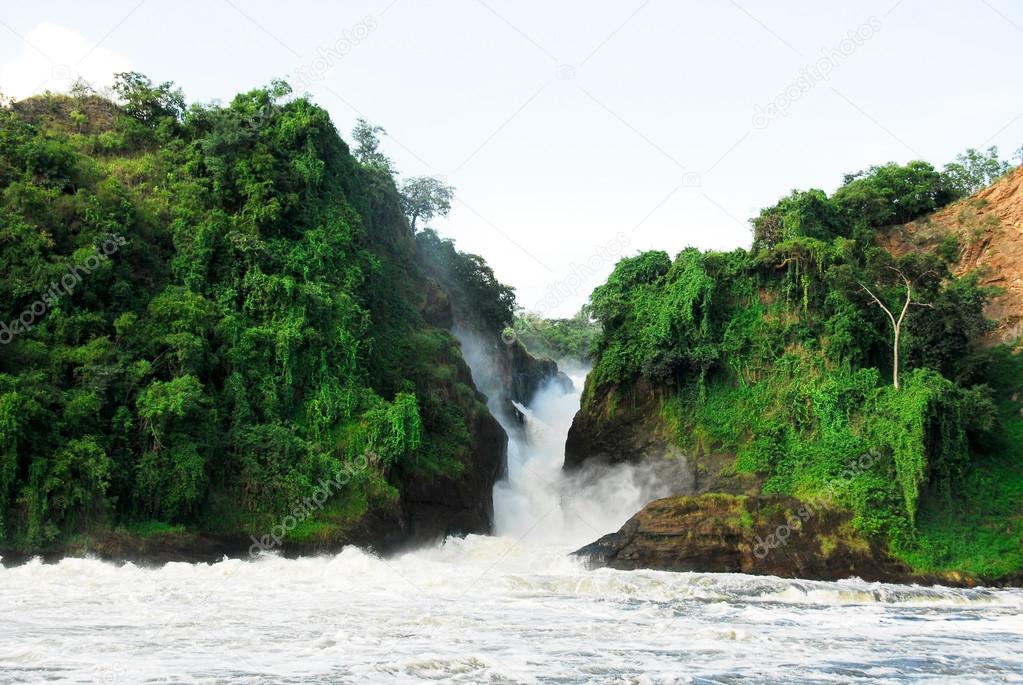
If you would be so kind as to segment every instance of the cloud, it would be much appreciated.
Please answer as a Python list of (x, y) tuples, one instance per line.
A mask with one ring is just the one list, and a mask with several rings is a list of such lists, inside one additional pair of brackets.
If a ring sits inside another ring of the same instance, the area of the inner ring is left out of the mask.
[(73, 81), (80, 77), (93, 85), (94, 89), (101, 90), (112, 85), (114, 72), (130, 71), (133, 63), (129, 59), (115, 54), (107, 49), (92, 42), (80, 34), (68, 28), (47, 22), (39, 24), (26, 35), (23, 52), (13, 60), (0, 67), (0, 90), (6, 95), (16, 99), (23, 98), (49, 90), (58, 92), (67, 91)]

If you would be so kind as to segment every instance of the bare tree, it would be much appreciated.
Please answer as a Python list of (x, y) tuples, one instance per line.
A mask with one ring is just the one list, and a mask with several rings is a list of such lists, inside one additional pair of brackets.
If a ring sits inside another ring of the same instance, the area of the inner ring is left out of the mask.
[(934, 307), (928, 303), (913, 302), (913, 283), (901, 270), (891, 268), (903, 282), (906, 288), (905, 299), (899, 315), (897, 319), (890, 308), (884, 304), (880, 298), (863, 283), (858, 281), (859, 285), (888, 316), (892, 326), (894, 335), (893, 348), (893, 385), (897, 391), (900, 386), (900, 345), (902, 326), (909, 308), (913, 303), (919, 306)]

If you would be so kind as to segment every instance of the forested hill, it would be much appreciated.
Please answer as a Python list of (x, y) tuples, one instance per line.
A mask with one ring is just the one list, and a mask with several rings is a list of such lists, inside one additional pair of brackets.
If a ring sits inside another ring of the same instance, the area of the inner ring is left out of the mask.
[[(1021, 405), (1023, 362), (1011, 347), (1018, 342), (1021, 225), (1018, 202), (1020, 170), (1004, 177), (994, 188), (952, 205), (1010, 171), (994, 152), (970, 151), (940, 171), (925, 162), (883, 165), (847, 177), (837, 192), (795, 191), (753, 218), (754, 246), (725, 253), (685, 249), (673, 259), (661, 251), (624, 258), (591, 298), (592, 313), (603, 327), (580, 412), (570, 433), (566, 462), (568, 469), (594, 458), (636, 460), (651, 454), (677, 459), (690, 470), (691, 495), (754, 497), (763, 510), (794, 511), (806, 502), (808, 512), (838, 511), (819, 538), (808, 533), (762, 566), (742, 544), (733, 551), (745, 571), (804, 575), (813, 564), (839, 560), (829, 572), (839, 577), (860, 571), (841, 559), (874, 559), (885, 550), (908, 573), (937, 574), (945, 578), (1023, 578), (1023, 463)], [(752, 505), (710, 499), (703, 511), (748, 510)], [(748, 518), (745, 528), (736, 522), (735, 539), (751, 538), (758, 520)], [(699, 526), (699, 501), (686, 510), (685, 527)], [(648, 517), (665, 533), (665, 506)], [(635, 563), (657, 565), (657, 559), (634, 554)], [(696, 561), (691, 567), (716, 570)]]
[[(504, 466), (506, 436), (483, 404), (454, 339), (439, 322), (426, 323), (420, 311), (437, 311), (437, 287), (417, 261), (416, 242), (389, 164), (376, 148), (375, 130), (362, 124), (359, 159), (343, 143), (325, 111), (280, 83), (239, 95), (229, 105), (186, 105), (181, 91), (134, 74), (119, 75), (116, 104), (80, 88), (72, 95), (44, 94), (0, 109), (0, 344), (0, 550), (34, 550), (76, 542), (102, 546), (104, 536), (203, 533), (243, 536), (285, 531), (287, 540), (318, 543), (371, 542), (377, 546), (452, 532), (486, 532), (492, 519), (490, 488)], [(485, 310), (497, 333), (511, 321), (514, 294), (504, 287), (475, 291), (477, 299), (462, 306)], [(453, 251), (467, 266), (458, 273), (470, 284), (493, 276), (485, 264)]]

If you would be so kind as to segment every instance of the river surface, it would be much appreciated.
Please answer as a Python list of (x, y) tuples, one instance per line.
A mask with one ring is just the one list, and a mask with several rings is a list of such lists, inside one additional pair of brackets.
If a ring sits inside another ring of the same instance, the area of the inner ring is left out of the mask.
[(849, 581), (813, 582), (741, 575), (589, 570), (566, 553), (616, 528), (648, 499), (660, 495), (656, 481), (630, 468), (566, 479), (560, 472), (562, 446), (579, 396), (548, 390), (527, 409), (527, 437), (518, 436), (509, 447), (509, 480), (494, 488), (498, 536), (471, 536), (384, 560), (354, 547), (333, 556), (289, 560), (267, 554), (256, 561), (227, 560), (214, 564), (173, 563), (152, 569), (79, 558), (0, 569), (0, 683), (696, 683), (1023, 683), (1023, 590), (929, 588)]

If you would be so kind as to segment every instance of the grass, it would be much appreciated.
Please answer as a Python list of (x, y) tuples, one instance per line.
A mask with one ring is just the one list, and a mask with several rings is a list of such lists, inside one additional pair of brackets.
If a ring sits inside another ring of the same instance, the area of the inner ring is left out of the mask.
[(147, 520), (149, 521), (136, 522), (125, 525), (124, 528), (129, 532), (140, 537), (146, 538), (169, 534), (183, 533), (187, 528), (183, 525), (178, 525), (156, 520)]

